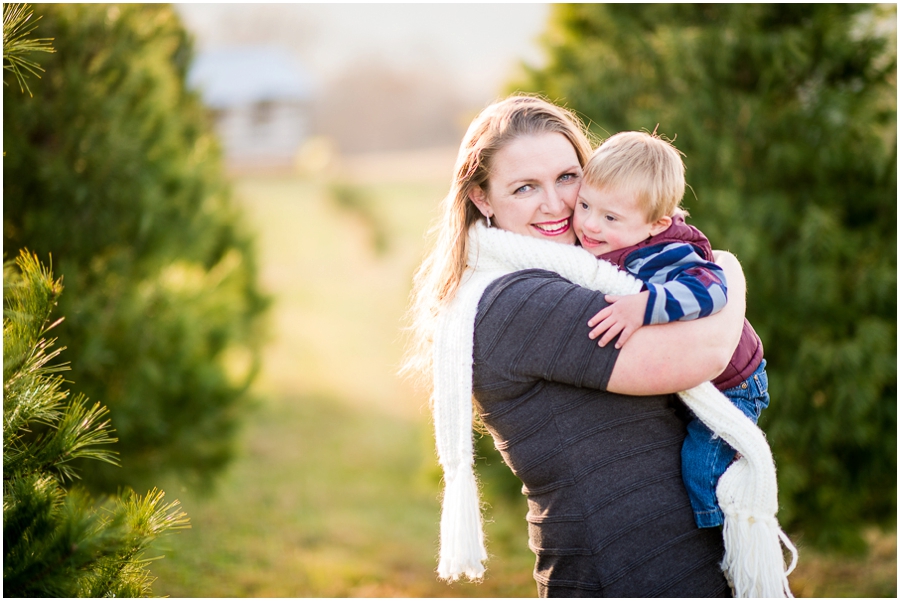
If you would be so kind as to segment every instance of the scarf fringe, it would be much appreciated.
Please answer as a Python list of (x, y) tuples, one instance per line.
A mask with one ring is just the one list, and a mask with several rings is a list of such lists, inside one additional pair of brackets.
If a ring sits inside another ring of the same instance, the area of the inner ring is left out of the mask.
[(444, 474), (446, 479), (441, 520), (441, 547), (438, 573), (440, 578), (450, 581), (455, 581), (463, 574), (470, 580), (477, 580), (483, 577), (485, 570), (483, 563), (487, 558), (483, 535), (481, 514), (476, 480), (471, 466), (467, 466), (450, 475)]
[[(643, 284), (635, 278), (575, 247), (527, 237), (477, 223), (470, 228), (469, 266), (455, 297), (438, 318), (434, 341), (434, 417), (437, 448), (445, 479), (441, 526), (441, 542), (438, 575), (451, 582), (463, 575), (474, 581), (484, 576), (486, 555), (477, 485), (473, 470), (472, 423), (472, 350), (477, 305), (488, 284), (502, 275), (530, 268), (548, 269), (579, 285), (608, 294), (629, 294), (638, 292)], [(737, 597), (792, 597), (787, 578), (797, 564), (797, 550), (777, 524), (777, 483), (771, 451), (762, 431), (709, 382), (679, 394), (687, 406), (712, 430), (742, 455), (718, 481), (717, 497), (725, 515), (724, 537), (725, 553), (721, 566)], [(785, 570), (782, 544), (793, 554), (790, 566)]]
[[(797, 557), (796, 550), (774, 519), (743, 513), (725, 512), (725, 520), (723, 532), (726, 552), (721, 566), (730, 581), (736, 598), (793, 598), (787, 577), (796, 565)], [(781, 546), (782, 541), (794, 557), (789, 568), (785, 570)]]
[[(741, 455), (720, 478), (716, 489), (717, 498), (725, 516), (723, 532), (725, 554), (721, 566), (733, 588), (735, 597), (793, 598), (787, 578), (797, 563), (797, 550), (780, 528), (775, 516), (778, 510), (777, 495), (777, 482), (771, 451), (761, 430), (709, 382), (678, 394), (698, 418), (718, 434)], [(791, 566), (785, 570), (782, 542), (792, 555)]]
[[(774, 516), (755, 513), (739, 508), (736, 503), (729, 504), (720, 502), (725, 518), (723, 533), (726, 551), (721, 565), (734, 591), (734, 596), (740, 598), (793, 598), (787, 577), (797, 565), (797, 550), (779, 526)], [(730, 467), (720, 479), (720, 485), (717, 491), (722, 499), (735, 480), (735, 473), (749, 468), (742, 457)], [(790, 566), (785, 570), (782, 543), (792, 555)]]

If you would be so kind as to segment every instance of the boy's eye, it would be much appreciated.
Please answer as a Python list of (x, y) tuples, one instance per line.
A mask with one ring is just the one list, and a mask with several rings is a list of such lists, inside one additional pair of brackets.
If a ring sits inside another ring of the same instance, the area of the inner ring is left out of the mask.
[(585, 210), (589, 210), (589, 209), (588, 205), (584, 202), (580, 202), (579, 204), (582, 209)]
[(606, 220), (609, 221), (615, 221), (615, 217), (611, 215), (606, 215)]

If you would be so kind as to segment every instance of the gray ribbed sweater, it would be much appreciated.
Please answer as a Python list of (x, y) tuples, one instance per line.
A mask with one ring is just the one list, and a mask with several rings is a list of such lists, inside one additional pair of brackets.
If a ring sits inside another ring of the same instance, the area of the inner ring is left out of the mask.
[(637, 597), (650, 596), (731, 596), (719, 565), (725, 552), (720, 529), (696, 529), (680, 472), (680, 451), (685, 433), (684, 408), (674, 395), (634, 397), (604, 392), (618, 353), (611, 344), (602, 349), (588, 337), (587, 321), (606, 304), (602, 294), (581, 288), (548, 271), (528, 270), (501, 277), (489, 286), (479, 302), (475, 325), (473, 383), (476, 406), (506, 462), (521, 480), (527, 497), (530, 546), (537, 556), (534, 576), (541, 595)]

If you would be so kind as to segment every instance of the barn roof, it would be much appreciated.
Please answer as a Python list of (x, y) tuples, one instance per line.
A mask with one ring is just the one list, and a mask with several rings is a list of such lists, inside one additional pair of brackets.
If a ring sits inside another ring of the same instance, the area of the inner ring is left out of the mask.
[(187, 82), (189, 87), (200, 91), (205, 104), (213, 108), (226, 108), (268, 101), (292, 101), (309, 99), (312, 94), (312, 82), (306, 72), (294, 61), (289, 53), (281, 49), (269, 47), (229, 47), (197, 53), (188, 73)]

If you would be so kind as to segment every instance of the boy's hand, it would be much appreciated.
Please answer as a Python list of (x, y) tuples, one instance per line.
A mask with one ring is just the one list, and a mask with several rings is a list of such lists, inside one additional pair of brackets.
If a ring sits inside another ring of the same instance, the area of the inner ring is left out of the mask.
[(589, 339), (595, 339), (599, 336), (603, 335), (598, 343), (601, 348), (619, 334), (619, 339), (615, 346), (619, 350), (634, 332), (642, 326), (650, 291), (646, 290), (637, 294), (624, 296), (605, 295), (605, 300), (611, 304), (599, 312), (589, 320), (588, 325), (594, 329), (589, 333)]

